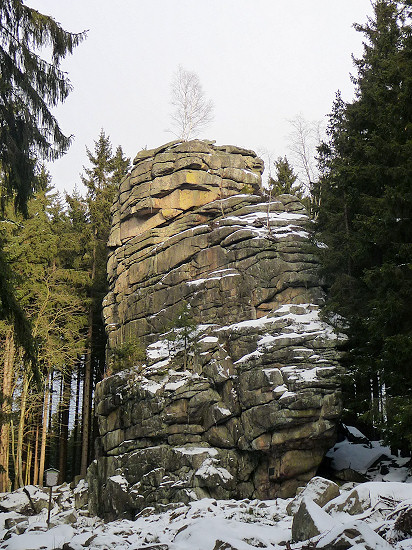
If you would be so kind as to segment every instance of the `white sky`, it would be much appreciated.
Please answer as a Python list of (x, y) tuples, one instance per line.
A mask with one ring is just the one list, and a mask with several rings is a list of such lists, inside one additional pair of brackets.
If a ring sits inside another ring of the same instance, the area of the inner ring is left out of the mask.
[(64, 104), (54, 111), (64, 132), (76, 136), (73, 145), (64, 157), (49, 166), (55, 187), (71, 191), (75, 185), (82, 189), (79, 175), (87, 162), (85, 146), (92, 148), (102, 127), (110, 137), (114, 148), (121, 144), (126, 155), (132, 158), (143, 147), (156, 147), (175, 138), (167, 130), (170, 126), (170, 82), (179, 64), (198, 74), (207, 97), (213, 99), (216, 116), (202, 137), (216, 140), (218, 144), (231, 144), (271, 153), (273, 159), (288, 152), (287, 137), (291, 130), (289, 120), (300, 113), (308, 120), (321, 120), (330, 112), (335, 93), (339, 88), (347, 101), (354, 95), (349, 75), (354, 70), (350, 54), (361, 55), (363, 36), (352, 28), (353, 22), (364, 23), (372, 11), (370, 0), (116, 0), (26, 0), (27, 4), (53, 17), (68, 31), (77, 32), (88, 29), (88, 37), (61, 66), (68, 74), (74, 89)]

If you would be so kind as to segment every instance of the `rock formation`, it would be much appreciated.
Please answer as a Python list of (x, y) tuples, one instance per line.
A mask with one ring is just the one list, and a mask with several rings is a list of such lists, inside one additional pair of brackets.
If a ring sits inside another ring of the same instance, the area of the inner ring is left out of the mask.
[(314, 476), (325, 452), (333, 442), (340, 405), (336, 334), (319, 316), (323, 295), (310, 236), (310, 222), (302, 204), (293, 196), (283, 195), (268, 203), (261, 196), (262, 161), (251, 151), (231, 146), (216, 146), (207, 141), (173, 142), (154, 150), (142, 150), (136, 157), (132, 171), (121, 183), (113, 214), (108, 271), (110, 290), (103, 307), (109, 342), (109, 357), (127, 346), (145, 346), (146, 361), (137, 361), (133, 368), (111, 375), (98, 384), (95, 397), (100, 433), (97, 459), (89, 469), (91, 510), (107, 517), (130, 516), (144, 507), (200, 498), (270, 498), (289, 495)]

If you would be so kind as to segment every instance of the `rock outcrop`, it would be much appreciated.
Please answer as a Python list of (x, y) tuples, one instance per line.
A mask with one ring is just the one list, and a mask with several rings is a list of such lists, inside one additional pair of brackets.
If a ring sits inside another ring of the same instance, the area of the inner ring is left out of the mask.
[(110, 290), (103, 307), (109, 342), (109, 357), (137, 345), (146, 348), (146, 361), (137, 361), (134, 367), (108, 377), (97, 386), (95, 400), (100, 432), (98, 458), (88, 472), (92, 511), (109, 517), (130, 516), (144, 507), (200, 498), (271, 498), (291, 495), (315, 474), (324, 454), (333, 442), (340, 406), (338, 356), (334, 331), (318, 317), (323, 297), (310, 235), (310, 222), (302, 204), (293, 196), (283, 195), (268, 203), (261, 196), (262, 161), (251, 151), (231, 146), (218, 147), (207, 141), (173, 142), (155, 150), (139, 152), (132, 171), (122, 182), (114, 207), (108, 266)]

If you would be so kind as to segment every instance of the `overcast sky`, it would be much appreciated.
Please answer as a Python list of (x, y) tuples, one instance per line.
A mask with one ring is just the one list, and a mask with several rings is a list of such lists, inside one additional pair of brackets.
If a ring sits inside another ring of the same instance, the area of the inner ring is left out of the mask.
[(57, 108), (55, 113), (64, 132), (75, 136), (73, 145), (65, 156), (49, 166), (55, 187), (70, 192), (76, 184), (82, 190), (79, 174), (87, 163), (85, 146), (92, 149), (102, 127), (110, 137), (114, 148), (119, 144), (132, 159), (140, 149), (156, 147), (175, 138), (167, 130), (170, 126), (170, 83), (179, 64), (198, 74), (206, 95), (215, 104), (215, 118), (201, 137), (216, 140), (218, 144), (239, 145), (259, 151), (270, 151), (272, 157), (288, 154), (288, 135), (292, 129), (288, 121), (300, 113), (308, 120), (323, 120), (330, 111), (336, 91), (341, 89), (344, 99), (350, 100), (354, 92), (349, 75), (354, 72), (351, 54), (361, 55), (363, 36), (352, 28), (354, 22), (363, 23), (373, 11), (369, 0), (116, 0), (28, 0), (27, 4), (57, 20), (65, 29), (75, 33), (88, 28), (88, 37), (63, 63), (74, 89), (65, 103)]

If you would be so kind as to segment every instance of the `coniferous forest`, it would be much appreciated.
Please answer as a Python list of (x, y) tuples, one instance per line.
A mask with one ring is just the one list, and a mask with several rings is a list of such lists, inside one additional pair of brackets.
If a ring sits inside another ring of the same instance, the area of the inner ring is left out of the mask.
[[(131, 166), (120, 145), (115, 150), (104, 129), (87, 148), (80, 182), (86, 192), (58, 195), (44, 163), (62, 156), (70, 146), (71, 138), (64, 135), (51, 110), (70, 94), (70, 83), (59, 65), (87, 35), (67, 33), (56, 21), (26, 6), (21, 0), (0, 0), (0, 90), (0, 374), (1, 378), (0, 445), (0, 493), (29, 484), (42, 484), (44, 469), (53, 466), (60, 470), (60, 483), (85, 472), (93, 457), (96, 428), (93, 417), (93, 389), (106, 372), (105, 355), (106, 340), (102, 318), (102, 301), (107, 291), (106, 265), (111, 205), (120, 182)], [(314, 247), (321, 260), (323, 280), (327, 296), (326, 318), (346, 337), (344, 344), (344, 419), (402, 451), (411, 452), (412, 443), (412, 0), (375, 0), (372, 18), (356, 27), (364, 43), (363, 55), (354, 61), (355, 99), (345, 103), (338, 91), (328, 119), (326, 138), (317, 145), (318, 177), (299, 186), (293, 167), (285, 156), (274, 162), (275, 175), (269, 179), (269, 194), (296, 193), (310, 211), (315, 229)], [(43, 59), (37, 51), (46, 44), (52, 53), (49, 60)]]

